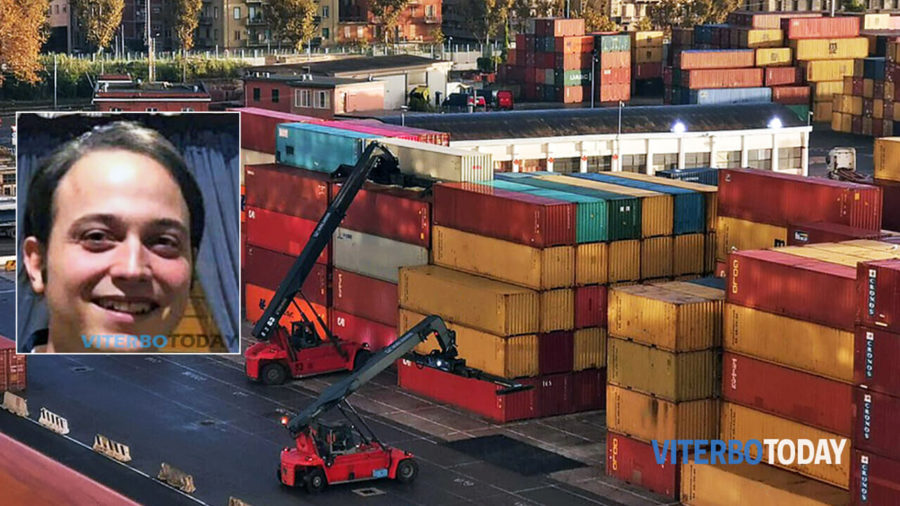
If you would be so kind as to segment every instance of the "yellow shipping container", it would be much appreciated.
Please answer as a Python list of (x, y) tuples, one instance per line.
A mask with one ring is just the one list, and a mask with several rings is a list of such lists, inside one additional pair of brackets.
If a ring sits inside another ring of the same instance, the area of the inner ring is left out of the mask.
[(814, 111), (813, 121), (818, 122), (830, 122), (832, 113), (832, 101), (822, 101), (820, 102), (813, 102), (813, 113)]
[(713, 273), (716, 268), (716, 262), (717, 232), (709, 232), (706, 237), (704, 247), (705, 254), (704, 255), (704, 273)]
[(834, 81), (843, 79), (846, 76), (854, 76), (854, 60), (830, 60), (804, 61), (800, 62), (802, 72), (808, 82)]
[(597, 181), (565, 176), (537, 176), (538, 179), (580, 187), (636, 197), (641, 200), (642, 238), (669, 235), (673, 234), (674, 206), (674, 199), (672, 195), (643, 189), (629, 187)]
[(673, 264), (673, 236), (664, 236), (645, 239), (641, 241), (641, 271), (640, 278), (644, 279), (667, 278), (672, 276)]
[(612, 385), (608, 385), (606, 393), (607, 426), (609, 430), (646, 442), (680, 439), (696, 439), (707, 440), (717, 438), (719, 430), (719, 401), (715, 399), (707, 399), (675, 403)]
[(673, 248), (673, 261), (672, 276), (680, 276), (688, 274), (700, 274), (705, 272), (705, 264), (704, 260), (705, 250), (705, 234), (690, 234), (678, 235), (674, 237)]
[(569, 330), (574, 328), (574, 308), (575, 302), (574, 289), (558, 289), (540, 292), (540, 332), (550, 332), (558, 330)]
[(792, 63), (792, 48), (782, 47), (776, 48), (762, 48), (756, 49), (755, 55), (756, 67), (775, 66), (790, 66)]
[(439, 226), (434, 226), (432, 232), (432, 252), (434, 264), (538, 290), (542, 290), (574, 286), (575, 281), (575, 248), (571, 246), (562, 246), (546, 248), (537, 248)]
[(863, 98), (874, 98), (874, 80), (867, 78), (863, 80)]
[[(883, 95), (885, 100), (891, 101), (895, 95), (895, 86), (893, 82), (889, 81), (884, 81), (884, 90)], [(887, 119), (889, 118), (884, 118)]]
[(900, 137), (883, 137), (875, 139), (874, 156), (875, 178), (900, 182)]
[(609, 250), (609, 243), (586, 243), (576, 245), (575, 250), (576, 254), (575, 265), (575, 279), (576, 285), (580, 286), (594, 284), (606, 284), (608, 280)]
[(466, 326), (499, 336), (532, 334), (540, 332), (541, 301), (538, 292), (528, 289), (433, 265), (400, 268), (399, 287), (399, 302), (401, 307), (425, 314), (434, 314)]
[(850, 96), (853, 95), (853, 77), (844, 77), (843, 80), (842, 94)]
[[(879, 251), (897, 251), (900, 247), (896, 244), (882, 241), (874, 240), (859, 239), (857, 240), (844, 241), (838, 244), (848, 246), (852, 246), (867, 249), (873, 249)], [(826, 245), (833, 244), (835, 243), (819, 243), (816, 245)]]
[(725, 304), (723, 347), (725, 350), (743, 354), (788, 367), (849, 383), (853, 383), (854, 349), (854, 333), (732, 304)]
[(810, 249), (821, 250), (845, 256), (861, 261), (879, 260), (894, 259), (900, 257), (900, 249), (898, 245), (876, 241), (860, 241), (852, 244), (848, 242), (834, 243), (820, 243), (809, 245)]
[(838, 112), (858, 116), (862, 114), (862, 97), (849, 95), (839, 95), (838, 102)]
[(900, 121), (900, 107), (895, 107), (893, 111), (893, 120), (896, 121)]
[(811, 94), (814, 98), (814, 100), (820, 100), (831, 99), (833, 95), (843, 93), (844, 83), (841, 79), (834, 81), (825, 81), (812, 83), (811, 88)]
[(884, 99), (875, 98), (873, 101), (874, 110), (873, 111), (873, 119), (883, 119), (884, 105)]
[(879, 14), (864, 14), (861, 25), (863, 30), (891, 30), (890, 14), (883, 13)]
[(856, 256), (830, 251), (812, 248), (808, 248), (800, 246), (791, 246), (789, 247), (776, 248), (776, 251), (787, 254), (804, 258), (809, 258), (819, 260), (825, 262), (852, 267), (856, 267), (857, 263), (864, 260)]
[[(725, 292), (724, 290), (694, 283), (682, 281), (674, 281), (672, 282), (658, 283), (654, 286), (659, 286), (668, 290), (691, 295), (720, 303), (716, 311), (721, 315), (724, 308)], [(721, 344), (721, 325), (722, 319), (720, 315), (715, 321), (716, 326), (714, 332), (717, 337), (717, 343)]]
[(721, 370), (721, 362), (718, 350), (710, 350), (674, 353), (638, 343), (617, 338), (611, 332), (608, 341), (608, 382), (615, 385), (628, 388), (674, 402), (689, 401), (714, 397), (718, 395)]
[(578, 371), (596, 368), (598, 369), (606, 366), (607, 354), (607, 329), (596, 327), (588, 327), (590, 328), (579, 329), (574, 332), (574, 357), (573, 370)]
[(853, 38), (833, 39), (802, 39), (792, 40), (790, 45), (793, 50), (797, 60), (836, 60), (862, 58), (868, 57), (868, 39), (864, 37), (857, 37)]
[(666, 284), (638, 285), (610, 289), (608, 299), (608, 331), (616, 337), (632, 339), (637, 342), (676, 352), (703, 350), (721, 346), (721, 323), (723, 302), (687, 293), (683, 289), (667, 289)]
[(739, 250), (763, 249), (786, 245), (787, 241), (787, 228), (764, 224), (729, 217), (719, 216), (716, 235), (718, 243), (716, 253), (717, 261), (726, 261), (729, 253)]
[(662, 47), (664, 40), (664, 31), (636, 31), (631, 33), (632, 47)]
[(740, 43), (740, 47), (745, 48), (777, 48), (782, 45), (783, 39), (783, 31), (779, 29), (753, 29), (749, 30), (739, 30)]
[[(494, 375), (506, 378), (532, 377), (539, 375), (539, 351), (537, 334), (509, 337), (502, 337), (487, 333), (446, 320), (447, 327), (456, 333), (456, 340), (459, 357), (466, 360), (467, 365)], [(426, 315), (400, 308), (398, 323), (398, 333), (405, 332), (420, 322)], [(434, 350), (440, 350), (440, 345), (433, 339), (428, 339), (417, 346), (415, 350), (421, 354), (427, 354)]]
[(641, 242), (638, 240), (625, 240), (623, 241), (614, 241), (609, 244), (609, 258), (608, 279), (609, 283), (615, 283), (631, 281), (637, 281), (640, 279), (641, 257)]
[(634, 59), (633, 64), (653, 63), (661, 63), (663, 60), (663, 49), (661, 45), (657, 47), (641, 47), (633, 48), (633, 57)]
[[(713, 506), (758, 504), (763, 505), (819, 506), (849, 506), (851, 500), (847, 491), (764, 464), (695, 464), (692, 457), (688, 464), (683, 466), (681, 473), (681, 502), (688, 506)], [(709, 454), (704, 458), (709, 462)]]
[(707, 231), (716, 231), (717, 202), (718, 186), (706, 185), (673, 179), (664, 178), (642, 174), (627, 172), (615, 172), (614, 176), (654, 183), (701, 192), (705, 195), (705, 202), (707, 218)]
[[(728, 402), (722, 402), (721, 439), (745, 441), (756, 439), (760, 441), (767, 439), (787, 439), (796, 441), (803, 439), (811, 440), (815, 446), (819, 440), (828, 439), (845, 440), (839, 464), (796, 464), (782, 466), (776, 462), (778, 466), (845, 489), (849, 489), (850, 461), (850, 440), (838, 435)], [(756, 447), (750, 446), (748, 451), (752, 459), (756, 457)]]
[(852, 129), (852, 115), (847, 113), (836, 113), (832, 112), (832, 128), (836, 131), (850, 133)]

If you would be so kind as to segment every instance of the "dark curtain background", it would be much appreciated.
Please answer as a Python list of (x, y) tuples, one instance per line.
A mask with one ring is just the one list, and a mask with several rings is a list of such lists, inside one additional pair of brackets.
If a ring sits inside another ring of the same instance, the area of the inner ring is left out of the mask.
[[(77, 137), (95, 126), (118, 120), (132, 120), (158, 131), (172, 142), (182, 153), (202, 191), (206, 215), (205, 229), (196, 266), (197, 275), (205, 292), (207, 303), (230, 352), (240, 352), (239, 299), (239, 122), (237, 113), (164, 114), (128, 114), (106, 115), (95, 113), (81, 113), (50, 118), (43, 114), (22, 114), (18, 115), (17, 178), (17, 224), (20, 230), (23, 225), (24, 205), (32, 172), (42, 158), (67, 141)], [(20, 343), (32, 333), (47, 326), (47, 311), (43, 301), (35, 297), (27, 281), (21, 255), (22, 235), (17, 235), (18, 300), (17, 327)]]

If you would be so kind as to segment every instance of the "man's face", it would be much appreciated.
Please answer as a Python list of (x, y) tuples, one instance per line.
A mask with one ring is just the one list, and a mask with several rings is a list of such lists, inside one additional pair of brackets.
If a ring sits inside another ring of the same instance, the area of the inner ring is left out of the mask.
[[(147, 156), (121, 150), (94, 151), (78, 161), (61, 180), (55, 193), (53, 223), (47, 247), (40, 266), (45, 269), (46, 278), (28, 261), (32, 285), (36, 292), (45, 294), (49, 310), (50, 341), (56, 351), (87, 351), (81, 337), (103, 334), (154, 335), (170, 335), (182, 318), (189, 296), (192, 268), (189, 210), (178, 185), (165, 168)], [(109, 351), (143, 351), (139, 349), (129, 350), (111, 349)]]

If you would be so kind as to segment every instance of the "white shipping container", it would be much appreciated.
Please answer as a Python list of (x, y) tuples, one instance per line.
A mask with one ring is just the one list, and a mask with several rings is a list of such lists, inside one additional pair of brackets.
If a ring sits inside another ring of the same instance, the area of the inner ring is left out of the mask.
[(452, 182), (472, 182), (493, 180), (493, 167), (491, 155), (470, 150), (442, 146), (394, 138), (384, 138), (377, 141), (385, 146), (398, 158), (401, 172)]
[(399, 274), (398, 269), (403, 266), (415, 266), (428, 264), (429, 253), (426, 248), (416, 245), (350, 230), (343, 228), (338, 228), (333, 237), (333, 261), (336, 268), (394, 283), (399, 283)]

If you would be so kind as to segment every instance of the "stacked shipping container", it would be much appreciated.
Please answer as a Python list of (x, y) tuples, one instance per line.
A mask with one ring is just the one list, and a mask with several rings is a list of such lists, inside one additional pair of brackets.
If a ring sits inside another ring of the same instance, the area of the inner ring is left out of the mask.
[(874, 173), (875, 183), (881, 188), (883, 196), (883, 228), (894, 231), (900, 231), (900, 137), (875, 139), (874, 158)]
[(854, 77), (844, 77), (841, 90), (833, 96), (832, 130), (879, 137), (895, 135), (900, 129), (900, 108), (895, 112), (894, 104), (898, 95), (896, 83), (900, 80), (900, 65), (896, 64), (900, 42), (890, 41), (885, 43), (887, 56), (878, 56), (856, 59), (854, 63)]
[(658, 95), (662, 89), (662, 72), (664, 60), (664, 31), (637, 31), (631, 33), (632, 62), (633, 94), (650, 95)]
[(16, 355), (16, 342), (0, 335), (0, 396), (2, 396), (2, 392), (7, 391), (16, 392), (25, 389), (27, 384), (26, 355)]

